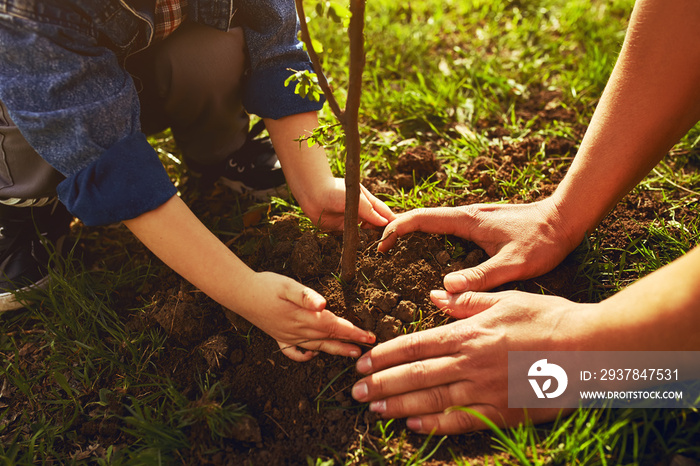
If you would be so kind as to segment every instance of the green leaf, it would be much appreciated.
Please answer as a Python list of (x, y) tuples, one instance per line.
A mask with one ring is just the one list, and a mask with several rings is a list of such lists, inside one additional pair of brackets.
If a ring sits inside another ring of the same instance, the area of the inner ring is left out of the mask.
[(71, 387), (69, 386), (67, 378), (61, 373), (61, 372), (58, 371), (54, 372), (54, 377), (57, 382), (61, 388), (65, 391), (67, 395), (73, 397), (73, 393)]
[(285, 86), (289, 86), (291, 83), (296, 82), (295, 93), (306, 99), (313, 101), (319, 101), (322, 94), (322, 91), (318, 83), (318, 78), (316, 74), (308, 70), (297, 71), (289, 69), (294, 73), (285, 80)]

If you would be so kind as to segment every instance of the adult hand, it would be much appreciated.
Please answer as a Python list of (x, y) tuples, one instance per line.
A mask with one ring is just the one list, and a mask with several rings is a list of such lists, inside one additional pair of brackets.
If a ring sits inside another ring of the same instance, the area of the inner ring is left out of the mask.
[[(581, 332), (581, 312), (587, 312), (592, 304), (577, 304), (562, 298), (511, 291), (492, 293), (469, 292), (455, 295), (436, 290), (430, 295), (433, 302), (460, 321), (437, 328), (401, 336), (375, 347), (360, 358), (356, 365), (358, 372), (367, 375), (353, 386), (352, 397), (361, 402), (370, 402), (370, 409), (385, 418), (408, 417), (407, 427), (419, 433), (457, 434), (486, 428), (485, 424), (473, 415), (460, 411), (445, 412), (449, 407), (466, 406), (484, 415), (500, 426), (512, 426), (527, 420), (523, 409), (508, 409), (507, 379), (508, 351), (563, 350), (574, 348), (586, 338)], [(554, 419), (559, 413), (558, 409), (530, 409), (526, 416), (535, 423)]]
[(554, 202), (550, 198), (535, 203), (514, 205), (504, 204), (479, 204), (450, 208), (446, 207), (418, 209), (401, 214), (385, 228), (383, 238), (378, 247), (379, 251), (386, 252), (392, 247), (399, 236), (415, 231), (455, 235), (474, 242), (486, 251), (490, 258), (477, 266), (448, 274), (444, 280), (445, 289), (453, 293), (468, 291), (485, 291), (507, 282), (539, 276), (553, 269), (583, 240), (584, 232), (570, 231), (571, 227), (561, 218)]
[[(311, 359), (320, 351), (343, 356), (358, 357), (361, 353), (360, 348), (351, 342), (373, 344), (376, 338), (371, 332), (357, 328), (348, 321), (339, 317), (325, 309), (326, 300), (316, 292), (287, 277), (269, 272), (254, 273), (242, 287), (246, 292), (245, 298), (238, 297), (241, 309), (231, 309), (238, 312), (253, 324), (274, 338), (278, 343), (283, 353), (291, 359), (302, 362)], [(299, 347), (310, 351), (302, 352)]]

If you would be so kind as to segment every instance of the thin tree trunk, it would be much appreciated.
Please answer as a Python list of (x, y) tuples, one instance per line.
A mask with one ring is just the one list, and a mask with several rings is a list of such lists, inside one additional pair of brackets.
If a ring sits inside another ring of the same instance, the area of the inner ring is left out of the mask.
[(344, 111), (340, 108), (326, 79), (318, 55), (314, 49), (309, 33), (302, 0), (295, 0), (297, 11), (299, 17), (302, 39), (305, 44), (315, 71), (319, 79), (319, 83), (332, 111), (343, 127), (346, 142), (345, 181), (346, 195), (345, 206), (343, 248), (341, 260), (341, 279), (349, 284), (355, 277), (357, 252), (359, 244), (359, 233), (358, 229), (360, 188), (360, 156), (361, 146), (358, 121), (362, 87), (362, 79), (365, 63), (364, 34), (365, 0), (351, 0), (350, 5), (351, 17), (348, 32), (350, 41), (349, 80), (348, 95)]
[(346, 193), (343, 244), (341, 263), (341, 279), (348, 283), (355, 279), (357, 251), (359, 245), (358, 216), (360, 192), (360, 156), (361, 146), (358, 122), (362, 87), (362, 77), (365, 65), (364, 32), (365, 0), (351, 0), (350, 6), (351, 16), (348, 33), (350, 38), (350, 60), (348, 96), (345, 109), (343, 125), (346, 141), (345, 181)]

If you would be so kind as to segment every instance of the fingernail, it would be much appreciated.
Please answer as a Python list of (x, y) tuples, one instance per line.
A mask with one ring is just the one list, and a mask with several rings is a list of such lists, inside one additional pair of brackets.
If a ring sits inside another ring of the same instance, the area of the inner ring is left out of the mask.
[(349, 352), (349, 356), (353, 358), (358, 358), (361, 354), (362, 353), (358, 350), (352, 350)]
[(462, 274), (458, 273), (451, 273), (446, 275), (444, 279), (444, 284), (447, 289), (451, 291), (464, 291), (467, 286), (467, 280)]
[(372, 364), (371, 357), (366, 354), (357, 361), (356, 366), (356, 370), (361, 373), (367, 373), (371, 372), (372, 368)]
[(364, 401), (368, 394), (368, 388), (365, 382), (359, 382), (353, 386), (351, 393), (352, 397), (358, 401)]
[(367, 332), (368, 335), (367, 338), (366, 342), (368, 343), (372, 343), (376, 341), (376, 335), (372, 332)]
[(414, 431), (418, 431), (422, 430), (422, 420), (419, 418), (409, 418), (406, 420), (406, 424), (408, 428)]
[(386, 410), (386, 401), (382, 400), (381, 401), (377, 401), (371, 402), (369, 406), (369, 410), (376, 413), (384, 413)]
[(430, 293), (431, 299), (433, 302), (437, 304), (436, 301), (441, 303), (439, 304), (447, 304), (448, 300), (448, 294), (446, 291), (442, 290), (432, 290)]

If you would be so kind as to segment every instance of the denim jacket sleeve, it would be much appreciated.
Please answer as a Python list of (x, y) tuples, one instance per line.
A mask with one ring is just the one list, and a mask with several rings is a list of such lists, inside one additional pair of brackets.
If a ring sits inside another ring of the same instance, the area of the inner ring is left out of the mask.
[(177, 192), (158, 157), (140, 130), (138, 97), (133, 81), (120, 65), (112, 52), (97, 43), (79, 17), (73, 18), (67, 9), (59, 21), (47, 22), (17, 17), (0, 16), (0, 98), (9, 109), (11, 117), (27, 140), (44, 159), (67, 177), (57, 188), (59, 198), (72, 213), (88, 225), (106, 224), (136, 217), (161, 205)]
[[(67, 177), (57, 188), (59, 197), (72, 213), (88, 225), (106, 224), (136, 217), (163, 204), (176, 192), (156, 154), (140, 130), (138, 97), (133, 81), (120, 64), (114, 52), (98, 42), (93, 16), (76, 13), (69, 2), (42, 2), (28, 0), (24, 2), (0, 2), (4, 6), (0, 11), (0, 96), (25, 138), (46, 161)], [(298, 25), (294, 0), (191, 0), (203, 13), (208, 6), (228, 4), (234, 8), (215, 9), (192, 18), (206, 24), (227, 27), (230, 16), (221, 16), (224, 9), (245, 30), (250, 62), (244, 101), (247, 110), (262, 117), (275, 118), (320, 109), (323, 102), (311, 102), (295, 94), (293, 86), (285, 87), (284, 82), (291, 73), (289, 69), (311, 69), (308, 58), (297, 38)], [(8, 14), (13, 5), (21, 5), (15, 13)], [(220, 25), (213, 19), (225, 17), (225, 24)], [(110, 15), (97, 16), (100, 21), (114, 17)], [(36, 4), (36, 8), (20, 8)]]
[(294, 0), (235, 0), (234, 5), (235, 9), (233, 21), (243, 27), (249, 54), (250, 66), (243, 103), (249, 113), (253, 113), (261, 117), (277, 119), (289, 115), (318, 110), (323, 107), (323, 101), (310, 101), (294, 93), (295, 85), (285, 86), (284, 81), (295, 71), (312, 69), (308, 56), (298, 38), (299, 25)]

